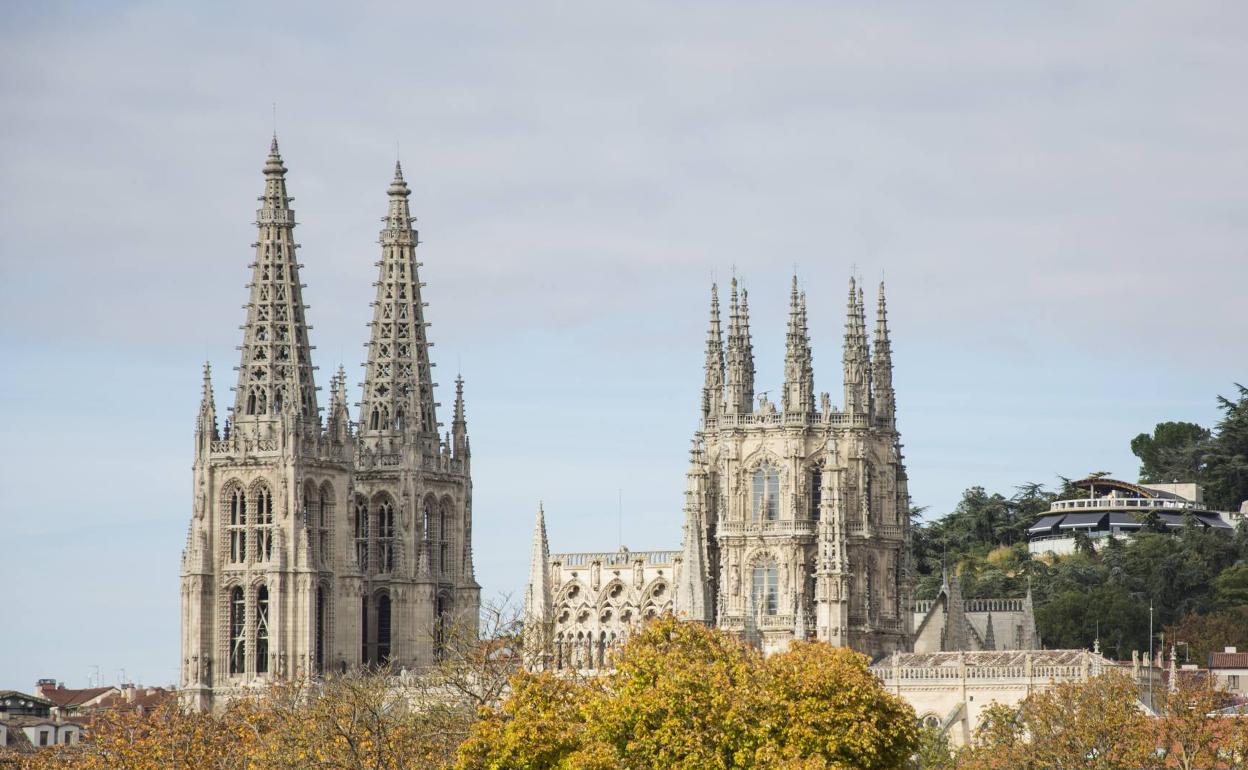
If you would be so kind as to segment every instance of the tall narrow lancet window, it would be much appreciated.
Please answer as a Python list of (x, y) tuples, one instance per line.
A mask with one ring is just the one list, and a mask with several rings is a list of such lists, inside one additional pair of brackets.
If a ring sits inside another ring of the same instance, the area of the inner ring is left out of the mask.
[(391, 573), (394, 567), (393, 560), (394, 555), (395, 521), (393, 504), (388, 500), (384, 500), (378, 507), (378, 572), (383, 573)]
[(246, 528), (247, 522), (246, 495), (242, 488), (235, 488), (229, 497), (229, 510), (228, 529), (230, 548), (230, 563), (243, 563), (246, 559)]
[(383, 594), (378, 597), (376, 604), (377, 620), (377, 635), (376, 660), (379, 665), (384, 665), (390, 661), (391, 624), (391, 601), (388, 594)]
[(772, 465), (764, 465), (754, 471), (752, 479), (752, 518), (757, 521), (773, 521), (779, 518), (779, 470)]
[(262, 585), (257, 591), (255, 621), (256, 633), (255, 669), (257, 673), (267, 673), (269, 669), (268, 659), (269, 655), (269, 593), (267, 587)]
[(450, 515), (450, 501), (444, 501), (440, 508), (440, 516), (438, 529), (440, 538), (439, 542), (440, 548), (439, 567), (443, 574), (449, 574), (451, 570), (450, 547), (450, 537), (451, 529), (449, 525)]
[(229, 672), (232, 675), (244, 673), (246, 658), (246, 633), (245, 629), (246, 607), (243, 589), (235, 586), (231, 591), (228, 611), (229, 623), (229, 656), (228, 660)]
[(357, 562), (361, 572), (368, 572), (369, 564), (369, 511), (367, 503), (362, 500), (356, 502), (354, 517), (354, 538)]
[(331, 560), (330, 528), (333, 517), (334, 503), (332, 487), (327, 483), (321, 486), (317, 526), (318, 552), (321, 567), (329, 567)]
[(820, 468), (816, 467), (811, 472), (809, 478), (810, 485), (808, 498), (809, 502), (809, 518), (813, 521), (819, 521), (821, 517), (822, 491), (822, 473)]
[(426, 500), (423, 506), (422, 515), (422, 533), (423, 545), (429, 561), (429, 567), (433, 574), (437, 574), (439, 568), (436, 562), (438, 555), (434, 543), (437, 538), (437, 534), (434, 530), (436, 526), (435, 514), (433, 508), (434, 504), (432, 500)]
[(361, 663), (366, 666), (373, 662), (370, 654), (369, 617), (369, 601), (366, 595), (361, 598)]
[(434, 658), (440, 660), (445, 657), (446, 650), (448, 617), (449, 613), (449, 602), (444, 595), (440, 595), (435, 598), (434, 633)]
[(755, 613), (765, 615), (776, 615), (778, 608), (778, 570), (775, 562), (766, 562), (753, 567), (753, 575), (752, 600)]
[(267, 486), (261, 486), (258, 491), (256, 502), (256, 515), (257, 531), (256, 540), (259, 560), (270, 561), (272, 557), (273, 533), (273, 513), (272, 494)]
[(324, 588), (318, 586), (316, 593), (314, 623), (314, 671), (318, 674), (324, 674), (325, 650), (325, 627), (326, 613)]

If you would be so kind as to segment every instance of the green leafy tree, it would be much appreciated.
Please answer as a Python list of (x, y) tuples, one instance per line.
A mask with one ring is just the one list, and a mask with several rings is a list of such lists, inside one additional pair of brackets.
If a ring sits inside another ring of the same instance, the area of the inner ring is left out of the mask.
[(1205, 454), (1203, 478), (1207, 502), (1214, 507), (1224, 510), (1237, 510), (1243, 501), (1248, 501), (1248, 388), (1237, 384), (1238, 397), (1234, 400), (1219, 396), (1218, 401), (1224, 415), (1216, 427), (1216, 433)]
[(1203, 455), (1210, 437), (1210, 431), (1195, 423), (1183, 422), (1164, 422), (1156, 425), (1152, 434), (1141, 433), (1131, 441), (1130, 448), (1141, 461), (1140, 480), (1147, 483), (1178, 483), (1200, 479)]

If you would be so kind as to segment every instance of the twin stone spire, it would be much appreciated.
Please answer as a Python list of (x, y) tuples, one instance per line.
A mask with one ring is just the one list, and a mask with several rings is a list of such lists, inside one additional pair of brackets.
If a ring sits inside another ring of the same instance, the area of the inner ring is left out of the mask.
[[(748, 292), (733, 277), (731, 285), (726, 346), (722, 334), (718, 285), (711, 287), (710, 324), (707, 338), (702, 410), (704, 422), (717, 421), (721, 415), (752, 414), (755, 410), (755, 371), (748, 304)], [(844, 412), (875, 417), (891, 422), (895, 417), (895, 397), (892, 382), (892, 363), (884, 284), (879, 284), (873, 354), (867, 333), (863, 291), (856, 280), (850, 277), (843, 351)], [(813, 368), (805, 293), (800, 290), (795, 275), (792, 280), (784, 362), (784, 381), (779, 410), (787, 414), (816, 414)], [(830, 399), (824, 394), (821, 412), (831, 411)], [(760, 398), (759, 409), (767, 409), (773, 406)]]
[[(427, 335), (416, 252), (419, 241), (408, 203), (410, 191), (398, 162), (388, 191), (388, 205), (380, 235), (381, 257), (370, 331), (365, 379), (358, 414), (358, 436), (362, 446), (380, 450), (383, 444), (415, 443), (426, 456), (454, 448), (457, 455), (468, 450), (462, 380), (457, 378), (453, 436), (440, 437)], [(258, 233), (248, 297), (231, 429), (263, 428), (283, 418), (292, 419), (310, 433), (321, 423), (306, 319), (294, 231), (295, 216), (286, 187), (286, 170), (275, 135), (263, 169), (264, 190), (256, 216)], [(323, 429), (345, 443), (350, 431), (346, 374), (340, 366), (330, 383), (330, 403)], [(204, 396), (200, 412), (201, 430), (217, 435), (209, 367), (205, 366)]]

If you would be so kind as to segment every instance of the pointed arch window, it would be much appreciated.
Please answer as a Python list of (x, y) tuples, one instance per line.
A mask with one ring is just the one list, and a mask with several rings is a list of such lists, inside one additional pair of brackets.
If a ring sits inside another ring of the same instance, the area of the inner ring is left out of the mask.
[(752, 519), (756, 521), (776, 521), (779, 517), (779, 470), (774, 466), (767, 464), (755, 470), (752, 477), (752, 502), (751, 507)]
[(268, 663), (270, 634), (269, 629), (269, 592), (267, 586), (261, 585), (257, 591), (255, 620), (256, 658), (256, 672), (263, 674), (269, 671)]
[(374, 406), (371, 412), (369, 426), (370, 430), (378, 430), (380, 427), (381, 416), (380, 418), (380, 411), (378, 407)]
[(314, 624), (314, 669), (317, 674), (324, 674), (325, 648), (325, 625), (326, 617), (325, 594), (323, 587), (318, 586), (316, 593)]
[(273, 542), (273, 513), (272, 494), (267, 486), (261, 485), (258, 490), (256, 497), (256, 532), (257, 556), (260, 561), (268, 561), (272, 560)]
[(753, 569), (752, 601), (755, 612), (764, 615), (776, 615), (778, 608), (778, 570), (774, 560), (756, 565)]
[(377, 600), (376, 608), (377, 612), (377, 629), (376, 660), (379, 665), (386, 665), (390, 659), (391, 631), (391, 601), (389, 595), (383, 593)]
[(243, 563), (246, 559), (246, 528), (247, 522), (246, 495), (242, 487), (236, 487), (229, 496), (229, 517), (227, 526), (230, 546), (230, 563)]
[(355, 507), (354, 518), (354, 537), (357, 563), (361, 572), (367, 572), (369, 565), (369, 510), (367, 502), (363, 500), (358, 500)]
[(439, 531), (440, 539), (439, 543), (440, 551), (439, 566), (443, 573), (449, 573), (451, 564), (450, 553), (450, 539), (451, 529), (449, 525), (451, 516), (451, 505), (449, 501), (443, 501), (439, 513)]
[(379, 572), (384, 573), (392, 572), (394, 567), (395, 531), (395, 521), (393, 504), (387, 499), (380, 503), (378, 507), (378, 540)]
[(426, 501), (423, 507), (422, 516), (422, 537), (424, 541), (429, 542), (433, 540), (433, 534), (432, 529), (434, 525), (434, 520), (431, 501)]
[(320, 493), (317, 528), (318, 553), (321, 566), (326, 567), (330, 565), (331, 561), (330, 528), (333, 519), (334, 501), (332, 487), (327, 483), (320, 488)]
[(229, 653), (228, 664), (230, 675), (244, 674), (246, 657), (246, 633), (245, 628), (246, 606), (243, 589), (236, 586), (230, 591), (229, 614)]

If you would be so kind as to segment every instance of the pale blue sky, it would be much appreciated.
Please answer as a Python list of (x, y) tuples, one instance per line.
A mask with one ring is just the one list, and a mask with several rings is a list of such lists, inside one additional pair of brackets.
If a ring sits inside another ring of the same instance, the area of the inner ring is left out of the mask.
[(709, 282), (736, 269), (751, 291), (760, 391), (779, 386), (788, 279), (795, 266), (810, 299), (817, 389), (837, 392), (845, 283), (851, 269), (890, 286), (900, 418), (915, 502), (945, 513), (971, 484), (996, 489), (1099, 469), (1133, 477), (1129, 438), (1162, 419), (1215, 420), (1215, 394), (1247, 380), (1248, 190), (1248, 9), (1237, 3), (401, 3), (13, 3), (0, 5), (0, 550), (6, 589), (0, 617), (0, 687), (30, 688), (41, 675), (84, 686), (90, 668), (155, 684), (176, 676), (179, 556), (190, 511), (191, 447), (202, 360), (215, 364), (219, 403), (227, 403), (273, 101), (296, 210), (320, 384), (341, 361), (357, 382), (387, 185), (398, 143), (413, 193), (444, 417), (457, 368), (465, 375), (473, 450), (478, 574), (488, 596), (522, 590), (535, 505), (544, 498), (554, 549), (615, 548), (618, 490), (623, 490), (625, 543), (634, 549), (678, 546), (686, 451), (697, 420)]

